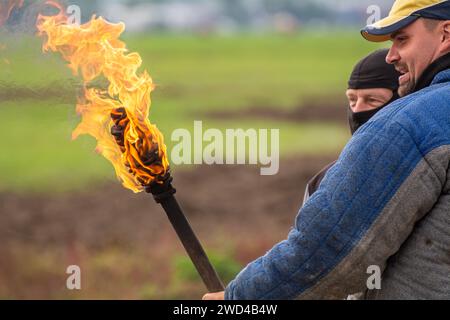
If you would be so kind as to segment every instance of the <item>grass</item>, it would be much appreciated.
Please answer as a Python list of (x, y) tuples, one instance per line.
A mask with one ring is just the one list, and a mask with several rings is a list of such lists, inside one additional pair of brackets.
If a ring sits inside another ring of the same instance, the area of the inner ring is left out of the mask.
[[(133, 248), (111, 247), (94, 250), (85, 248), (79, 245), (75, 247), (67, 247), (61, 244), (57, 247), (50, 245), (44, 249), (31, 245), (20, 245), (16, 244), (6, 249), (2, 248), (4, 260), (0, 274), (0, 297), (4, 299), (195, 299), (200, 299), (206, 290), (190, 259), (181, 251), (167, 252), (163, 255), (156, 254), (147, 247), (138, 246)], [(236, 260), (233, 253), (220, 249), (209, 253), (210, 261), (216, 268), (220, 278), (226, 283), (232, 280), (244, 265)], [(67, 276), (66, 271), (68, 265), (79, 265), (81, 272), (81, 290), (67, 290), (66, 285)], [(169, 242), (166, 246), (175, 247), (175, 243)]]
[[(257, 106), (274, 106), (278, 108), (290, 108), (299, 106), (305, 99), (317, 96), (335, 97), (343, 94), (347, 78), (353, 64), (363, 55), (377, 48), (372, 44), (365, 42), (357, 33), (339, 32), (334, 34), (318, 34), (304, 33), (293, 36), (268, 35), (264, 36), (244, 35), (231, 37), (197, 36), (154, 36), (134, 35), (125, 37), (130, 50), (139, 52), (143, 56), (144, 68), (148, 69), (158, 87), (154, 93), (151, 119), (165, 134), (169, 150), (173, 147), (169, 136), (175, 128), (192, 128), (194, 120), (203, 120), (207, 126), (224, 130), (228, 128), (280, 128), (281, 151), (282, 157), (299, 153), (313, 154), (339, 151), (348, 139), (347, 128), (327, 123), (299, 123), (265, 120), (226, 121), (204, 119), (204, 111), (239, 109)], [(3, 121), (0, 131), (2, 137), (0, 159), (0, 190), (36, 190), (45, 192), (49, 190), (66, 191), (81, 188), (90, 183), (114, 178), (112, 166), (93, 152), (95, 142), (88, 136), (74, 142), (70, 141), (70, 134), (78, 122), (74, 109), (78, 81), (57, 54), (41, 54), (41, 40), (33, 38), (8, 37), (2, 34), (3, 47), (0, 51), (0, 117)]]
[(347, 78), (354, 63), (365, 54), (374, 48), (373, 44), (366, 42), (356, 33), (341, 32), (334, 34), (321, 34), (303, 33), (296, 36), (282, 36), (276, 35), (256, 36), (246, 35), (238, 37), (181, 37), (177, 36), (165, 37), (144, 38), (128, 37), (127, 42), (130, 49), (140, 52), (144, 61), (144, 67), (149, 70), (155, 82), (161, 86), (160, 94), (174, 89), (182, 98), (186, 110), (201, 110), (213, 108), (238, 108), (254, 104), (275, 105), (279, 107), (291, 107), (299, 103), (304, 97), (327, 94), (332, 95), (341, 94), (346, 85)]

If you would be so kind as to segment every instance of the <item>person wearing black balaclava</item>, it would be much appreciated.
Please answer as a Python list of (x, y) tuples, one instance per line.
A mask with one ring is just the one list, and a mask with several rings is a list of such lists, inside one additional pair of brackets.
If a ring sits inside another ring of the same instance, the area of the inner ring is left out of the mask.
[[(388, 53), (389, 49), (380, 49), (370, 54), (357, 63), (352, 72), (348, 84), (348, 88), (346, 94), (349, 105), (347, 109), (349, 125), (352, 135), (374, 115), (383, 108), (399, 98), (398, 91), (400, 73), (391, 65), (386, 63), (386, 57)], [(308, 183), (305, 192), (303, 204), (317, 190), (322, 180), (329, 169), (336, 163), (332, 162), (315, 175)]]

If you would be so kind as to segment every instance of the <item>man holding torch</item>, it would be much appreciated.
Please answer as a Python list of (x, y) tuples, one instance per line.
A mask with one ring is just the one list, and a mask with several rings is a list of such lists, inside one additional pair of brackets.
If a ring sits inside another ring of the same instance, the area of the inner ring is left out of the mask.
[[(392, 40), (392, 45), (386, 59), (402, 74), (399, 79), (401, 98), (382, 110), (357, 131), (345, 148), (336, 163), (326, 174), (318, 189), (301, 209), (287, 239), (274, 246), (267, 254), (251, 263), (228, 285), (224, 292), (206, 295), (204, 299), (339, 299), (355, 292), (364, 292), (365, 299), (450, 299), (450, 262), (448, 255), (450, 248), (450, 178), (450, 0), (397, 0), (386, 18), (363, 29), (362, 34), (367, 40), (378, 42)], [(368, 271), (378, 267), (383, 273), (381, 287), (371, 290), (367, 288)]]

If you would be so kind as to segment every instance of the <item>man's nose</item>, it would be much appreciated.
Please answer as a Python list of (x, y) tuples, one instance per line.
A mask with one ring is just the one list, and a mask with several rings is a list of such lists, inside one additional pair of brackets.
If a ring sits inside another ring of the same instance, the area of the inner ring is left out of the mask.
[(370, 105), (369, 107), (365, 102), (364, 99), (359, 98), (356, 103), (354, 107), (353, 108), (353, 112), (358, 113), (356, 112), (361, 112), (366, 111), (370, 109)]
[(390, 49), (386, 57), (386, 62), (389, 64), (394, 64), (400, 60), (400, 57), (396, 48), (395, 49), (395, 45), (393, 44)]
[(375, 108), (368, 104), (364, 98), (359, 98), (356, 102), (355, 106), (352, 109), (353, 112), (360, 112), (372, 110), (373, 108)]

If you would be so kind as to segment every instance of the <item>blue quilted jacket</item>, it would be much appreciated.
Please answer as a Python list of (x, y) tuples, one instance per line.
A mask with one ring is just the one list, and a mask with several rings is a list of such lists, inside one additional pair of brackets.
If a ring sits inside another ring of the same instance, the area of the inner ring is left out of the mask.
[[(356, 132), (341, 154), (336, 164), (329, 170), (316, 193), (302, 207), (286, 240), (279, 243), (263, 256), (247, 265), (227, 287), (225, 293), (225, 299), (318, 299), (341, 298), (357, 292), (364, 292), (367, 299), (450, 299), (450, 68), (437, 74), (430, 86), (396, 101), (381, 111)], [(381, 288), (369, 290), (367, 286), (371, 266), (378, 266), (382, 273)]]

